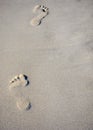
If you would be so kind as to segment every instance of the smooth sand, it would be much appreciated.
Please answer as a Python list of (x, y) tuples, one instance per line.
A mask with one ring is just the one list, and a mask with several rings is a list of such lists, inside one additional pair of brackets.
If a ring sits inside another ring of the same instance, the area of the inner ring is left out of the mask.
[[(0, 64), (0, 130), (39, 130), (93, 130), (93, 0), (51, 0), (47, 1), (23, 0), (0, 0)], [(27, 74), (29, 76), (30, 86), (26, 89), (22, 89), (22, 93), (31, 100), (32, 108), (28, 111), (19, 111), (16, 107), (15, 102), (9, 92), (8, 87), (8, 83), (11, 78), (15, 75), (21, 73)], [(43, 21), (41, 25), (37, 27), (32, 27), (30, 24), (31, 17), (32, 19), (34, 15), (32, 12), (34, 5), (42, 4), (49, 8), (50, 13)]]

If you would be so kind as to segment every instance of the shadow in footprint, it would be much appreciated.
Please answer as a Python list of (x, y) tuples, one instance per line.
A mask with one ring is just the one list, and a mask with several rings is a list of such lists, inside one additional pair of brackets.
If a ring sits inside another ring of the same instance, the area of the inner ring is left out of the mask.
[(32, 108), (32, 106), (30, 102), (28, 106), (26, 109), (27, 111)]
[(24, 75), (25, 80), (27, 80), (27, 82), (26, 86), (28, 86), (30, 83), (28, 79), (28, 76), (26, 75)]

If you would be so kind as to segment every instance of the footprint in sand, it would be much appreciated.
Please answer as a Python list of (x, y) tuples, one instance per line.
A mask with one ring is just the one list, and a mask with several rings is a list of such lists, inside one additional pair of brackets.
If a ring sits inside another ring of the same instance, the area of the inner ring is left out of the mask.
[(29, 110), (31, 108), (31, 104), (29, 100), (30, 99), (23, 98), (25, 97), (20, 97), (16, 102), (17, 108), (20, 110)]
[(49, 13), (49, 9), (47, 7), (40, 5), (36, 5), (33, 10), (33, 13), (40, 13), (38, 15), (33, 18), (30, 22), (31, 25), (34, 26), (40, 25), (43, 18), (45, 18)]
[(19, 91), (21, 86), (22, 89), (22, 87), (26, 87), (29, 83), (28, 77), (25, 75), (21, 74), (16, 76), (10, 81), (9, 88), (10, 92), (13, 94), (16, 100), (16, 104), (18, 109), (23, 110), (29, 110), (31, 108), (31, 104), (29, 100), (30, 99), (25, 98), (25, 95), (22, 95), (20, 91)]

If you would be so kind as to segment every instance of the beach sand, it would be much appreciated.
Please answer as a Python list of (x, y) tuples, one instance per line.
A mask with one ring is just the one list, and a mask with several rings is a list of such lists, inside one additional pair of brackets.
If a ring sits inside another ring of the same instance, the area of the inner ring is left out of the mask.
[[(0, 130), (93, 130), (93, 0), (50, 0), (46, 1), (40, 0), (0, 0), (0, 75), (1, 73), (0, 80)], [(9, 90), (9, 81), (16, 75), (20, 74), (20, 73), (28, 76), (30, 82), (28, 87), (24, 89), (20, 88), (20, 93), (22, 93), (24, 97), (29, 99), (31, 103), (31, 109), (28, 111), (21, 111), (16, 107), (16, 103), (13, 96)], [(34, 15), (32, 11), (34, 7), (39, 4), (43, 5), (49, 8), (49, 14), (43, 19), (41, 24), (35, 27), (31, 26), (30, 22)]]

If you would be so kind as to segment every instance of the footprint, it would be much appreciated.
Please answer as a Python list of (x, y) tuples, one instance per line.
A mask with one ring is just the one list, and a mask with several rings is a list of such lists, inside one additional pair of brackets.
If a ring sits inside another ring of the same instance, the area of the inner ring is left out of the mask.
[(16, 87), (23, 87), (28, 85), (29, 83), (28, 79), (26, 75), (21, 74), (16, 76), (10, 81), (9, 89), (12, 89)]
[(30, 23), (32, 26), (36, 26), (41, 24), (42, 19), (46, 17), (49, 13), (49, 9), (47, 7), (39, 5), (36, 5), (33, 10), (34, 14), (35, 13), (39, 11), (40, 11), (40, 14), (33, 18)]
[(31, 104), (29, 100), (30, 99), (27, 99), (23, 97), (22, 97), (18, 99), (16, 103), (18, 109), (21, 110), (29, 110), (31, 108)]
[(20, 87), (26, 87), (29, 83), (28, 77), (25, 75), (21, 74), (16, 76), (10, 81), (9, 88), (10, 92), (12, 93), (16, 100), (16, 104), (18, 109), (21, 110), (29, 110), (31, 108), (31, 104), (29, 100), (25, 98), (24, 94), (23, 96), (20, 90)]
[(41, 5), (36, 5), (33, 10), (33, 13), (36, 13), (41, 7)]

